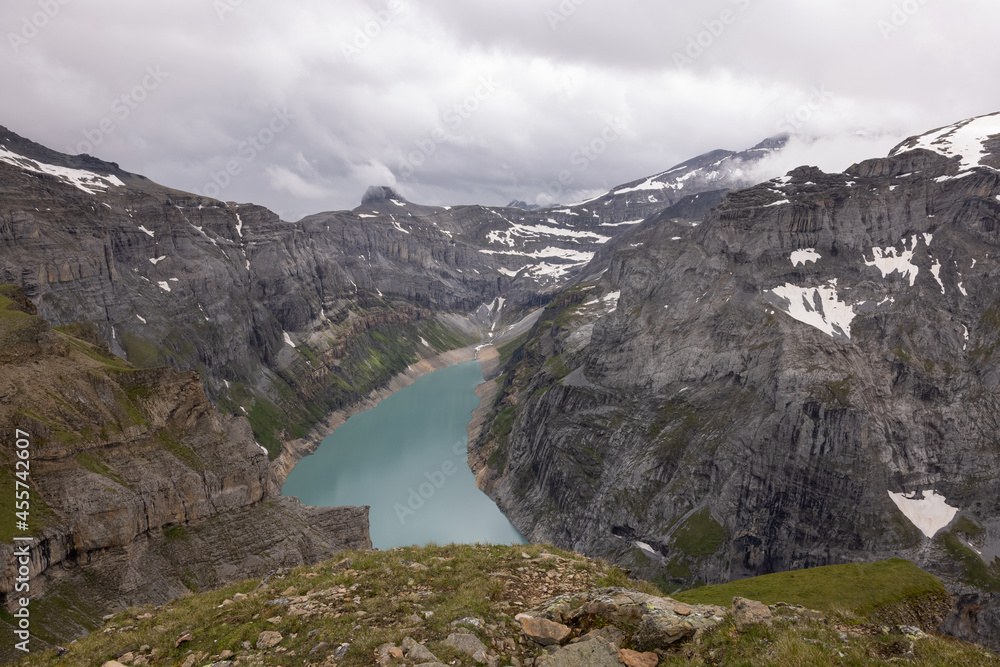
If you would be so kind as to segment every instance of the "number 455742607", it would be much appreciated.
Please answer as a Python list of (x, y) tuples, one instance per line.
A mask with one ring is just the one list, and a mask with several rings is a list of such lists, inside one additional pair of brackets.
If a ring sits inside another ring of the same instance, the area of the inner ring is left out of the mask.
[(16, 510), (15, 515), (18, 520), (18, 528), (26, 531), (30, 508), (30, 488), (28, 482), (30, 471), (30, 434), (17, 428), (16, 433), (17, 437), (16, 444), (17, 458), (15, 465), (16, 487), (15, 491), (16, 501)]

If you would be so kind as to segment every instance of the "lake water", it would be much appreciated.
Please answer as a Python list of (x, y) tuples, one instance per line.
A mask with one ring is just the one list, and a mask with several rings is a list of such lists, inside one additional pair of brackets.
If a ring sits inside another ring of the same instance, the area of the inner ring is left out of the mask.
[(374, 547), (381, 549), (412, 545), (486, 542), (502, 544), (521, 544), (525, 541), (488, 496), (478, 489), (467, 461), (467, 426), (480, 400), (473, 391), (483, 380), (481, 365), (476, 360), (432, 372), (380, 402), (376, 408), (355, 415), (324, 440), (314, 454), (301, 460), (288, 476), (281, 494), (298, 497), (304, 504), (319, 506), (370, 505), (370, 531)]

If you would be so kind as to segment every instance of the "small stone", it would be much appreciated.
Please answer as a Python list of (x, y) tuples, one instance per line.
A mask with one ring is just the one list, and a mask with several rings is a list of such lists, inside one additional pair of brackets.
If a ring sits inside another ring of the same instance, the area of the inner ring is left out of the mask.
[(186, 633), (178, 637), (175, 641), (175, 648), (180, 646), (183, 643), (188, 642), (193, 640), (193, 635), (190, 633)]
[(236, 601), (241, 601), (246, 599), (249, 597), (245, 594), (241, 593), (238, 593), (233, 596), (233, 600)]
[(527, 617), (520, 619), (522, 629), (527, 636), (533, 641), (543, 646), (548, 646), (556, 644), (563, 644), (569, 639), (572, 633), (571, 629), (567, 626), (544, 619)]
[(230, 650), (225, 650), (219, 655), (220, 659), (225, 660), (233, 656), (235, 654)]
[(411, 638), (407, 636), (402, 642), (402, 646), (408, 659), (419, 663), (424, 662), (439, 662), (438, 658), (428, 649)]
[(352, 644), (344, 642), (335, 651), (333, 655), (335, 660), (338, 661), (342, 660), (346, 655)]
[(142, 644), (144, 645), (140, 646), (139, 651), (141, 653), (145, 653), (150, 651), (151, 649), (150, 645), (146, 644)]
[(453, 621), (451, 624), (453, 626), (468, 626), (476, 628), (480, 628), (484, 627), (485, 623), (482, 619), (474, 617), (466, 617), (461, 619)]
[(389, 649), (389, 656), (394, 659), (401, 659), (404, 657), (404, 653), (402, 649), (394, 646)]
[(316, 653), (329, 647), (329, 644), (326, 642), (321, 642), (316, 645), (309, 651), (309, 655), (312, 655)]
[(132, 652), (130, 652), (125, 654), (118, 658), (118, 661), (126, 664), (132, 662), (135, 656)]
[(480, 651), (486, 652), (487, 648), (475, 635), (462, 633), (453, 633), (448, 636), (444, 643), (459, 652), (471, 657)]
[(283, 640), (283, 636), (279, 632), (273, 631), (265, 631), (260, 633), (255, 646), (259, 649), (267, 649), (275, 646)]
[(897, 626), (897, 630), (908, 639), (914, 640), (926, 639), (930, 637), (920, 629), (913, 626), (904, 626)]
[(736, 626), (741, 629), (751, 625), (762, 623), (770, 623), (772, 616), (770, 608), (766, 605), (760, 602), (738, 597), (733, 598), (733, 615)]
[(220, 606), (225, 607), (234, 604), (234, 601), (231, 599), (225, 599)]
[(196, 662), (196, 656), (192, 654), (188, 656), (186, 660), (182, 663), (182, 667), (193, 667)]
[(656, 667), (659, 663), (659, 656), (655, 653), (651, 652), (641, 653), (627, 649), (621, 649), (619, 652), (619, 660), (628, 667)]
[(153, 618), (153, 614), (151, 613), (146, 613), (136, 617), (136, 620), (145, 620)]
[(526, 559), (531, 559), (531, 556), (525, 552), (522, 552), (521, 555), (522, 558), (528, 560)]
[(267, 621), (268, 622), (276, 625), (280, 623), (282, 621), (282, 617), (280, 616), (276, 616), (271, 618), (266, 619)]
[(282, 593), (283, 596), (295, 595), (296, 591), (296, 589), (294, 586), (290, 586), (284, 591)]
[(674, 613), (681, 616), (689, 616), (693, 611), (691, 607), (687, 605), (683, 604), (677, 604), (674, 608)]

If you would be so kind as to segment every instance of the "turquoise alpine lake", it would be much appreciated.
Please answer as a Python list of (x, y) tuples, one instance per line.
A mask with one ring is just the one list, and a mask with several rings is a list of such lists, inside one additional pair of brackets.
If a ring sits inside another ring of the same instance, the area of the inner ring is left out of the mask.
[(370, 505), (370, 535), (375, 548), (384, 549), (412, 545), (462, 543), (524, 544), (524, 540), (488, 496), (478, 489), (467, 461), (467, 426), (480, 400), (473, 391), (484, 379), (479, 361), (471, 361), (432, 372), (381, 401), (375, 408), (353, 415), (322, 442), (315, 453), (299, 461), (282, 487), (282, 495), (298, 497), (304, 504), (323, 507)]

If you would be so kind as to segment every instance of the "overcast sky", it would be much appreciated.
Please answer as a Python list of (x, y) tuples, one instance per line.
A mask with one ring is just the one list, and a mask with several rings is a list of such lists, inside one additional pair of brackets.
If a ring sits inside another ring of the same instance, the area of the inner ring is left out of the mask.
[[(60, 151), (95, 155), (169, 186), (225, 199), (266, 205), (290, 221), (323, 210), (354, 208), (370, 184), (391, 184), (413, 202), (439, 204), (575, 201), (716, 148), (745, 149), (769, 136), (790, 131), (798, 137), (788, 155), (766, 168), (776, 174), (805, 162), (836, 171), (867, 157), (882, 156), (902, 138), (962, 119), (1000, 110), (1000, 50), (995, 47), (1000, 5), (993, 0), (504, 0), (153, 0), (4, 0), (0, 8), (0, 125)], [(563, 170), (569, 173), (570, 187), (553, 188)]]

